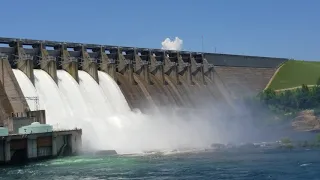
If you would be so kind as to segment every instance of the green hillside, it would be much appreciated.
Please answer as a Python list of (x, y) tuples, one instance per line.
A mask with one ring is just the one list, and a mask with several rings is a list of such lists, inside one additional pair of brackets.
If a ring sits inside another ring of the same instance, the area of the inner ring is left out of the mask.
[(290, 60), (285, 63), (278, 72), (270, 84), (269, 87), (275, 90), (289, 88), (300, 86), (303, 84), (309, 85), (313, 85), (316, 84), (317, 80), (320, 76), (320, 62), (312, 62), (302, 61)]

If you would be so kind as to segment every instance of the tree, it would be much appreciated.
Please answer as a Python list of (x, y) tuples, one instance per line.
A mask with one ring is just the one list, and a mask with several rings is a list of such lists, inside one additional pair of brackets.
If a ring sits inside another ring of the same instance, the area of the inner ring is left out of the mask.
[(313, 93), (313, 97), (312, 97), (315, 102), (314, 103), (315, 106), (319, 106), (320, 104), (320, 85), (317, 85), (312, 88)]
[(288, 149), (293, 149), (294, 147), (291, 140), (288, 138), (282, 138), (281, 141), (281, 146)]
[(276, 95), (275, 91), (269, 88), (268, 88), (261, 94), (260, 99), (267, 104), (271, 104), (275, 101)]
[(286, 92), (285, 90), (283, 94), (282, 92), (282, 99), (281, 104), (288, 109), (293, 108), (297, 108), (297, 101), (294, 93), (290, 90), (286, 90)]
[(291, 144), (291, 140), (288, 138), (282, 138), (281, 141), (282, 144), (286, 145)]
[(320, 141), (320, 134), (319, 132), (316, 136), (316, 141), (319, 145)]
[(265, 109), (264, 107), (278, 116), (285, 115), (286, 118), (288, 113), (293, 115), (302, 110), (311, 109), (315, 111), (316, 115), (320, 115), (320, 77), (316, 80), (316, 85), (310, 88), (306, 84), (302, 84), (301, 87), (293, 90), (288, 90), (277, 92), (272, 89), (268, 88), (258, 94), (256, 101), (252, 98), (248, 103), (252, 109), (253, 112), (258, 109)]
[(313, 106), (315, 101), (313, 100), (312, 99), (312, 91), (311, 93), (307, 85), (303, 84), (302, 84), (301, 88), (296, 90), (296, 96), (298, 104), (298, 108), (301, 109), (307, 109)]
[(307, 85), (303, 84), (301, 86), (301, 92), (305, 94), (309, 93), (309, 89)]
[(317, 79), (316, 86), (320, 86), (320, 77)]

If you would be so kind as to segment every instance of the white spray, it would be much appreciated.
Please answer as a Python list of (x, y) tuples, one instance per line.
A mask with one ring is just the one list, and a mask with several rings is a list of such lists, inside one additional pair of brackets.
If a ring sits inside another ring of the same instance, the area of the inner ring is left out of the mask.
[(47, 73), (42, 70), (35, 70), (35, 89), (27, 77), (19, 70), (13, 70), (25, 96), (39, 96), (40, 108), (46, 110), (46, 116), (48, 124), (54, 125), (55, 129), (60, 128), (73, 128), (78, 127), (83, 129), (83, 143), (85, 148), (102, 149), (114, 149), (119, 153), (139, 153), (143, 151), (154, 150), (169, 150), (183, 148), (203, 148), (207, 147), (213, 142), (221, 141), (222, 140), (219, 136), (219, 129), (213, 125), (210, 118), (199, 117), (199, 114), (186, 111), (180, 114), (175, 108), (157, 111), (150, 115), (146, 115), (138, 112), (131, 111), (120, 89), (112, 78), (107, 74), (103, 72), (99, 72), (100, 85), (90, 75), (83, 71), (79, 71), (79, 85), (65, 70), (57, 70), (58, 82), (58, 86)]

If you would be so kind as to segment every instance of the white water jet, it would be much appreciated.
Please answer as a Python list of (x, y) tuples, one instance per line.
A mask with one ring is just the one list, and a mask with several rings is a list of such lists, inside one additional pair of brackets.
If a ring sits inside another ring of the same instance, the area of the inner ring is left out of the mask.
[(106, 73), (101, 71), (98, 71), (99, 79), (99, 84), (103, 91), (106, 96), (109, 97), (110, 104), (114, 107), (117, 112), (121, 112), (125, 111), (126, 112), (130, 111), (130, 108), (126, 100), (119, 87), (112, 77)]
[(60, 91), (63, 95), (71, 109), (71, 113), (72, 117), (77, 117), (88, 118), (92, 115), (88, 112), (88, 108), (83, 98), (80, 90), (79, 85), (75, 79), (67, 72), (63, 70), (57, 70), (58, 83), (58, 87)]
[(78, 71), (79, 77), (80, 90), (81, 90), (83, 97), (85, 97), (86, 102), (92, 109), (95, 113), (96, 113), (97, 117), (104, 118), (108, 117), (108, 115), (112, 114), (114, 111), (114, 109), (110, 103), (108, 98), (106, 97), (96, 81), (87, 73), (84, 71)]
[[(16, 69), (12, 69), (15, 76), (18, 82), (24, 96), (25, 97), (38, 97), (38, 94), (34, 86), (27, 76), (26, 74), (25, 74), (21, 71)], [(26, 99), (28, 105), (31, 111), (32, 109), (32, 111), (36, 110), (37, 106), (36, 102), (33, 101), (35, 100), (30, 100)]]
[[(67, 101), (67, 102), (72, 110), (72, 116), (68, 118), (71, 120), (70, 123), (72, 122), (71, 126), (76, 127), (83, 129), (83, 134), (84, 148), (88, 149), (92, 147), (102, 146), (100, 142), (103, 142), (103, 139), (100, 139), (105, 136), (103, 129), (106, 125), (100, 118), (96, 116), (97, 114), (95, 110), (87, 100), (85, 92), (82, 92), (80, 86), (72, 76), (67, 72), (63, 70), (57, 70), (58, 82), (59, 89)], [(82, 79), (84, 77), (81, 75)], [(80, 83), (82, 80), (80, 78)]]
[(42, 108), (46, 110), (47, 123), (71, 129), (78, 127), (83, 128), (83, 135), (84, 145), (96, 149), (114, 149), (119, 153), (139, 153), (143, 151), (158, 149), (164, 149), (169, 150), (183, 147), (200, 148), (206, 147), (211, 143), (213, 138), (217, 135), (208, 120), (199, 118), (197, 114), (186, 112), (184, 116), (177, 114), (175, 110), (158, 112), (152, 115), (148, 115), (137, 113), (131, 111), (128, 104), (116, 82), (103, 72), (99, 72), (100, 85), (87, 73), (83, 71), (79, 71), (79, 85), (72, 77), (72, 76), (63, 70), (57, 70), (58, 82), (58, 86), (44, 70), (34, 70), (36, 90), (30, 86), (30, 80), (22, 75), (21, 72), (16, 72), (18, 81), (21, 86), (28, 84), (27, 88), (22, 88), (24, 95), (30, 94), (37, 92)]
[(45, 71), (41, 70), (34, 69), (35, 85), (36, 88), (39, 96), (40, 108), (46, 110), (46, 122), (49, 124), (53, 125), (55, 129), (73, 129), (72, 123), (68, 123), (71, 119), (69, 118), (72, 114), (72, 111), (68, 105), (69, 104), (63, 97), (57, 85), (53, 79)]

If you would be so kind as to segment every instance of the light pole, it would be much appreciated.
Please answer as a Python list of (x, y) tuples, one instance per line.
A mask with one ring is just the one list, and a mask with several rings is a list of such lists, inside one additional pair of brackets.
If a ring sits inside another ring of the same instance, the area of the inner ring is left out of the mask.
[(204, 48), (203, 35), (201, 36), (202, 44), (202, 53), (204, 53)]

